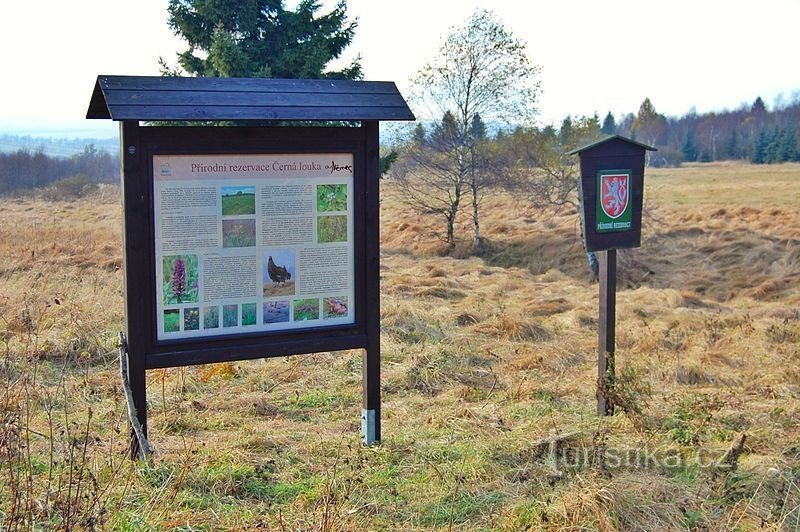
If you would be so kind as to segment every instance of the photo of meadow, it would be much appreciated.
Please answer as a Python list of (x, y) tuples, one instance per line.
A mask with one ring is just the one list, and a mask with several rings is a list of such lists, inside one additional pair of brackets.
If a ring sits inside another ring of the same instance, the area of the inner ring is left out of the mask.
[(347, 216), (343, 215), (332, 215), (330, 216), (317, 216), (317, 234), (319, 243), (347, 242)]
[(256, 191), (255, 186), (221, 186), (221, 211), (223, 217), (237, 215), (255, 215), (256, 211), (255, 200)]
[(246, 247), (254, 247), (256, 244), (256, 226), (255, 219), (223, 219), (222, 223), (223, 243), (223, 248)]

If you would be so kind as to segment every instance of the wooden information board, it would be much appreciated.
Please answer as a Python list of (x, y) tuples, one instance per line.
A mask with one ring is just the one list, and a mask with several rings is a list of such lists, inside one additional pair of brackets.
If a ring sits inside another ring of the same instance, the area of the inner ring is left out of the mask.
[[(126, 367), (132, 398), (132, 427), (147, 433), (146, 371), (150, 369), (350, 349), (364, 349), (362, 431), (365, 443), (380, 441), (379, 120), (411, 120), (415, 118), (393, 83), (332, 80), (297, 80), (98, 76), (86, 118), (110, 118), (121, 122), (127, 357)], [(203, 125), (167, 125), (159, 121), (142, 127), (139, 120), (197, 122)], [(325, 128), (286, 122), (296, 120), (329, 122)], [(132, 453), (136, 453), (140, 439), (132, 439)]]

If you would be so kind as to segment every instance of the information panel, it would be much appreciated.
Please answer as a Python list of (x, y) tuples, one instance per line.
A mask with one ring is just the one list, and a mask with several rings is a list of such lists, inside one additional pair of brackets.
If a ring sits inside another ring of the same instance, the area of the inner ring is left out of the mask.
[(157, 340), (164, 340), (354, 324), (354, 299), (353, 154), (153, 155), (156, 282)]

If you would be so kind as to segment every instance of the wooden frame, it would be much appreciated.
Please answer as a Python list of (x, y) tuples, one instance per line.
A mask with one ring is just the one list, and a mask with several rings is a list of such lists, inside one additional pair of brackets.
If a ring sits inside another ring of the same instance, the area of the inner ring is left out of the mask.
[[(124, 121), (121, 126), (126, 286), (126, 321), (129, 355), (129, 374), (138, 417), (146, 435), (147, 427), (146, 391), (146, 370), (150, 369), (358, 348), (365, 349), (363, 415), (365, 442), (370, 443), (380, 440), (380, 351), (378, 136), (377, 122), (367, 121), (360, 127), (276, 127), (272, 128), (226, 127), (142, 127), (135, 121)], [(307, 153), (349, 153), (353, 155), (355, 323), (341, 326), (175, 340), (158, 340), (156, 332), (156, 295), (153, 177), (153, 157), (157, 155)]]

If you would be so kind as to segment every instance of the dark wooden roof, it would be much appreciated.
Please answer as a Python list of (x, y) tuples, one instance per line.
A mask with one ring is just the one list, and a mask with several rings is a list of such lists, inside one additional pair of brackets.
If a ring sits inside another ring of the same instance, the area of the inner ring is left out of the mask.
[(332, 80), (303, 80), (248, 78), (204, 78), (137, 76), (101, 76), (97, 78), (86, 117), (92, 119), (133, 120), (157, 121), (164, 120), (195, 121), (234, 120), (317, 120), (324, 121), (353, 120), (415, 120), (414, 115), (393, 82), (379, 82)]
[(572, 155), (587, 151), (612, 141), (622, 142), (645, 150), (653, 151), (657, 151), (657, 148), (641, 143), (620, 135), (612, 135), (603, 138), (591, 143), (568, 152), (568, 155)]

